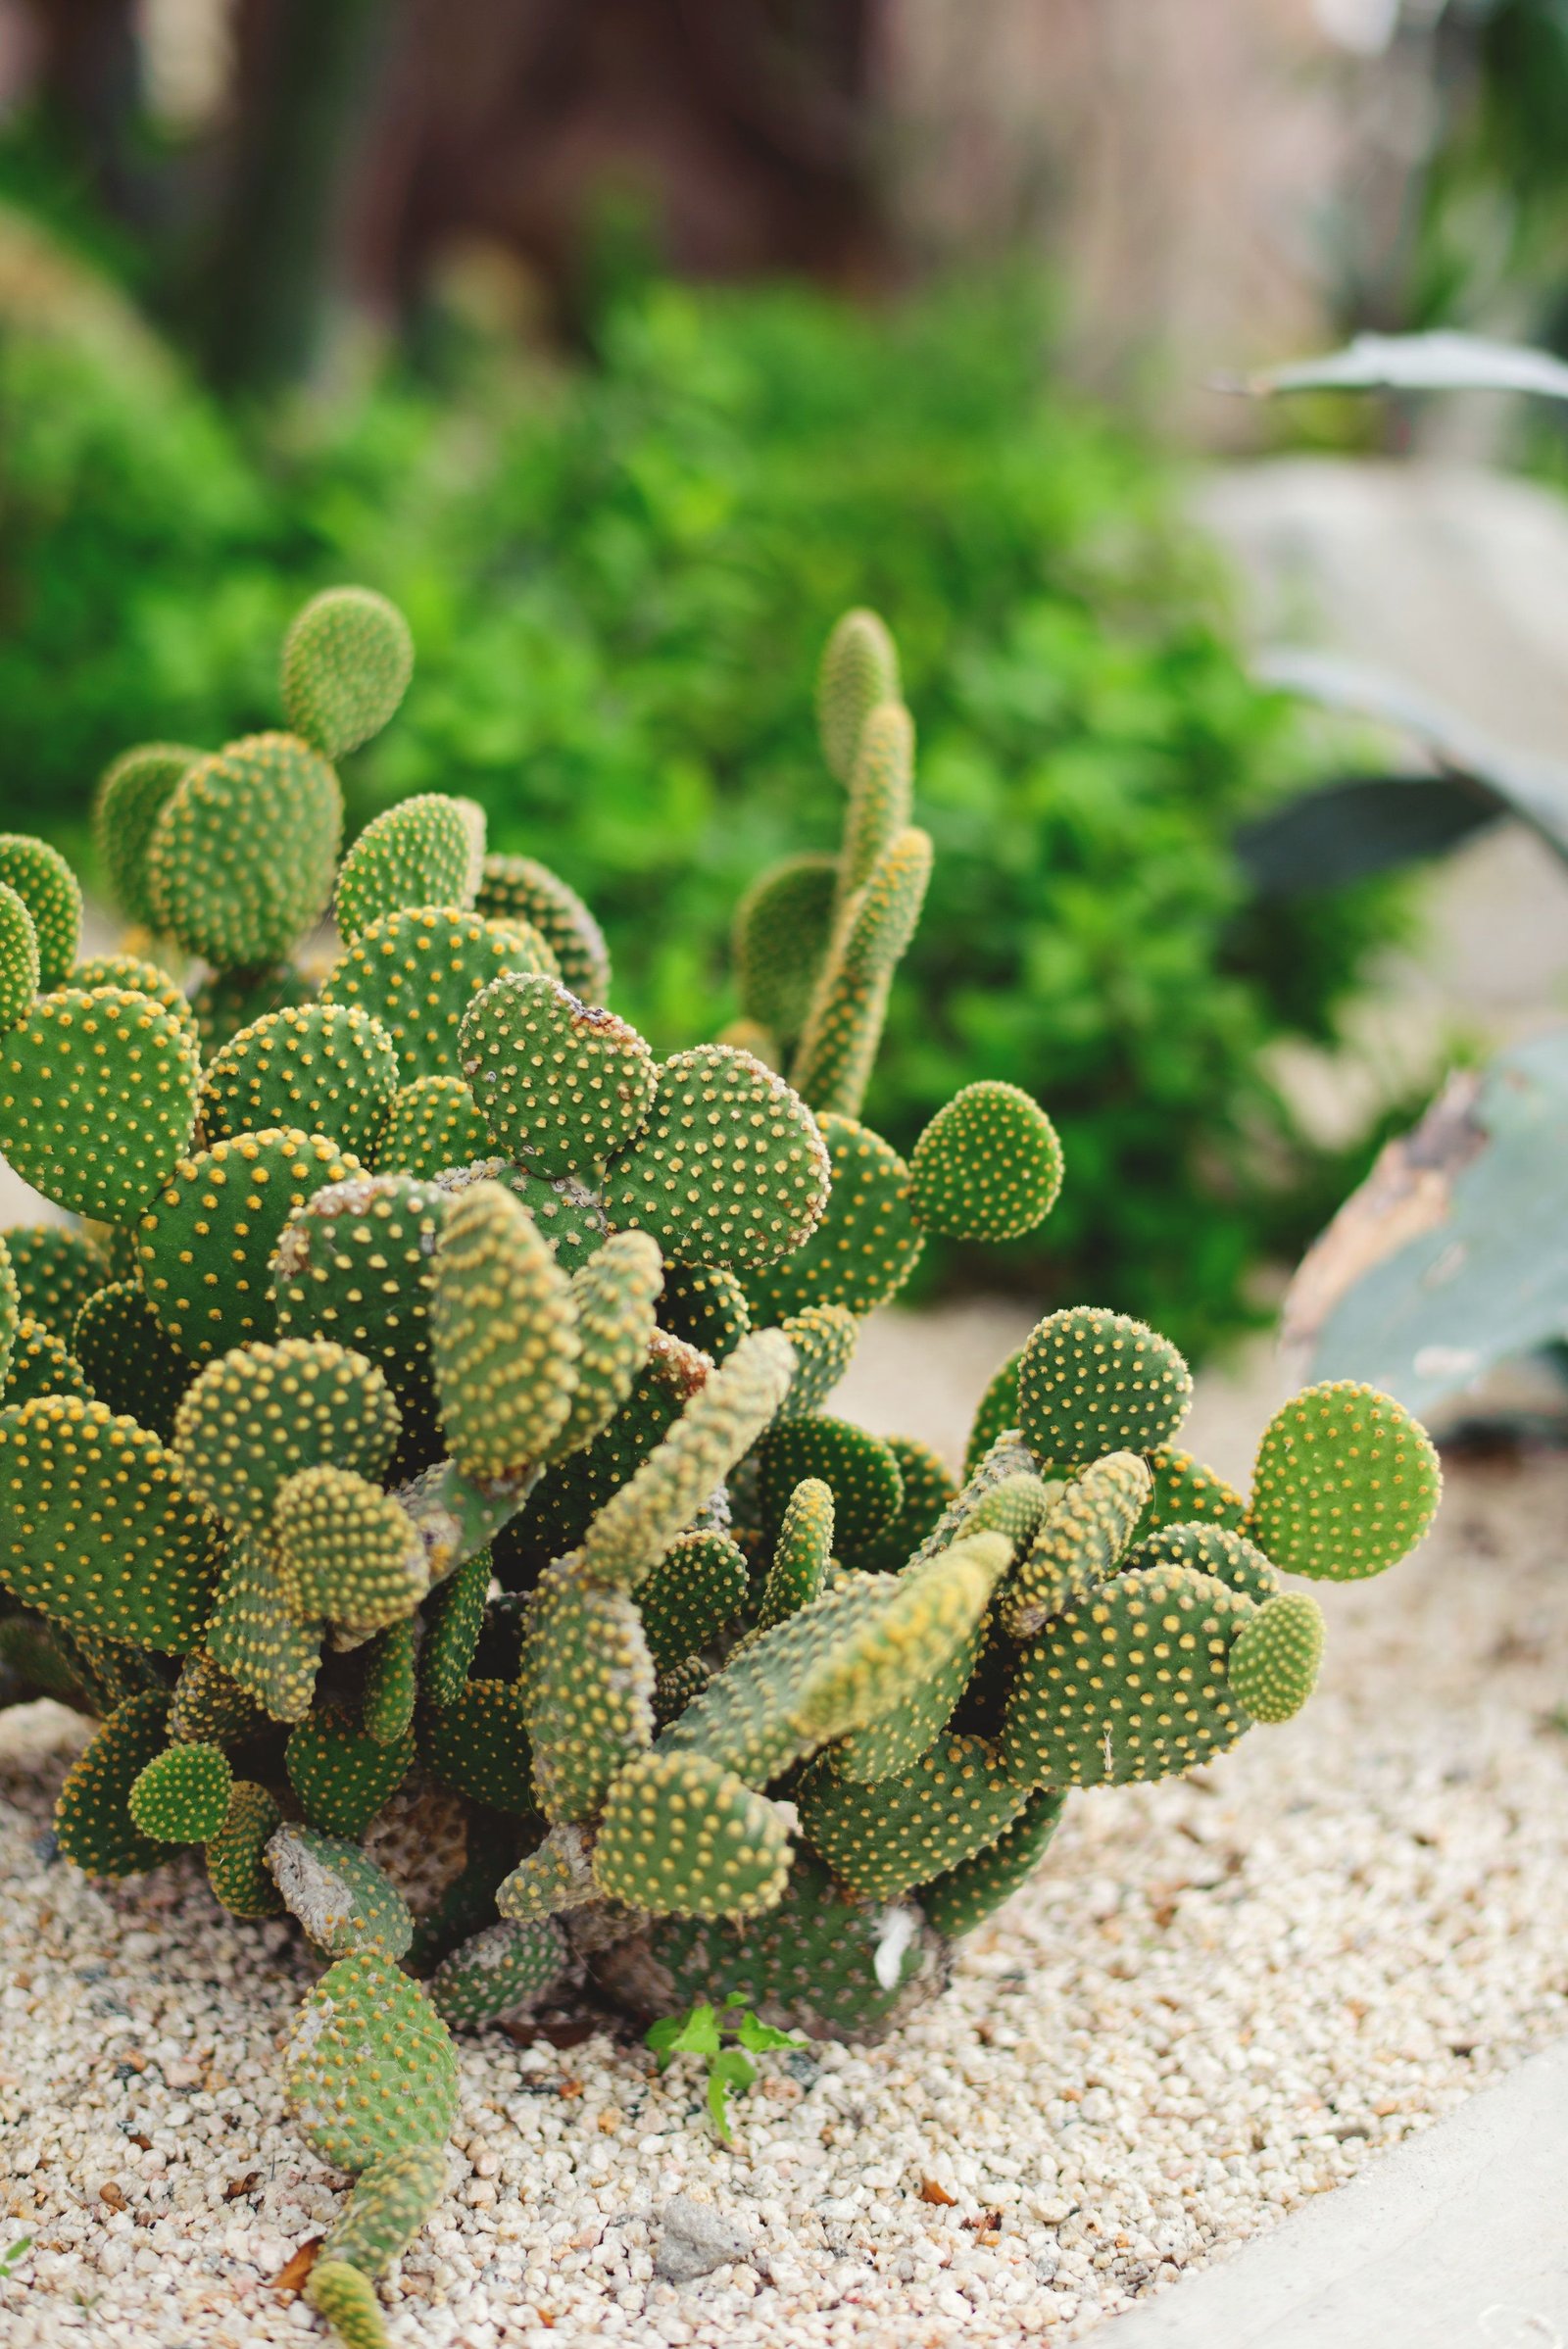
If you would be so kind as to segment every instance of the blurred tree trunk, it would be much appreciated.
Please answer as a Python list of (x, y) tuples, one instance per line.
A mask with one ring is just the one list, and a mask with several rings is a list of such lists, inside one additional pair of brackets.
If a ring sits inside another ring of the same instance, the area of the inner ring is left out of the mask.
[(33, 0), (30, 12), (37, 48), (36, 96), (51, 136), (99, 205), (113, 220), (133, 224), (138, 215), (140, 190), (132, 153), (141, 98), (135, 0)]
[(403, 0), (241, 0), (237, 50), (235, 127), (227, 187), (209, 263), (200, 340), (212, 380), (230, 392), (264, 392), (305, 373), (317, 352), (325, 303), (336, 276), (346, 203), (380, 90), (382, 63), (397, 32)]
[(701, 275), (728, 276), (788, 269), (851, 280), (881, 267), (883, 247), (875, 179), (873, 20), (881, 0), (415, 0), (358, 208), (360, 264), (368, 282), (409, 298), (444, 246), (478, 238), (511, 246), (537, 270), (568, 322), (578, 307), (597, 218), (608, 195), (635, 205), (662, 262)]

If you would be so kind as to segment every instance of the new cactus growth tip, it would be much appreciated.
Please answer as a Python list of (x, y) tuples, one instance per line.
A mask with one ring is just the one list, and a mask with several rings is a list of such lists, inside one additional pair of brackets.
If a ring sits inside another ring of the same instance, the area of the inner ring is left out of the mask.
[[(61, 1851), (94, 1876), (124, 1877), (197, 1846), (215, 1897), (240, 1920), (289, 1914), (322, 1963), (285, 2059), (289, 2101), (305, 2139), (355, 2181), (305, 2295), (346, 2342), (383, 2338), (374, 2282), (439, 2200), (459, 2083), (452, 2037), (593, 1985), (647, 2021), (740, 2003), (769, 2031), (874, 2034), (942, 1985), (951, 1950), (1040, 1864), (1070, 1790), (1185, 1771), (1305, 1701), (1322, 1645), (1316, 1601), (1282, 1576), (1379, 1573), (1419, 1541), (1439, 1497), (1433, 1446), (1396, 1403), (1349, 1384), (1298, 1395), (1266, 1432), (1250, 1499), (1175, 1448), (1192, 1382), (1167, 1342), (1115, 1312), (1080, 1306), (1047, 1316), (983, 1397), (962, 1489), (924, 1445), (872, 1436), (825, 1408), (863, 1316), (899, 1292), (930, 1234), (1006, 1241), (1051, 1212), (1063, 1169), (1050, 1117), (1009, 1085), (969, 1085), (932, 1120), (906, 1163), (860, 1116), (897, 962), (918, 919), (931, 844), (912, 823), (913, 739), (886, 629), (857, 612), (833, 633), (819, 689), (825, 758), (846, 790), (842, 850), (762, 876), (738, 916), (739, 1025), (662, 1061), (613, 1009), (604, 937), (569, 886), (528, 858), (488, 856), (473, 805), (427, 795), (377, 817), (342, 860), (337, 757), (393, 717), (412, 659), (401, 615), (368, 592), (318, 597), (288, 634), (281, 700), (290, 726), (208, 753), (163, 744), (124, 754), (103, 781), (97, 835), (137, 950), (78, 965), (76, 883), (43, 843), (0, 838), (0, 1149), (68, 1217), (0, 1245), (0, 1688), (65, 1698), (101, 1723), (60, 1797)], [(331, 906), (342, 946), (318, 989), (295, 957)]]

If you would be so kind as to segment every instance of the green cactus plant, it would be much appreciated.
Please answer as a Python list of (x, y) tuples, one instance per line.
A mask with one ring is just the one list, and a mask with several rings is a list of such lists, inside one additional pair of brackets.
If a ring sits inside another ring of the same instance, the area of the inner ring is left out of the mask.
[[(197, 1842), (216, 1895), (236, 1919), (290, 1916), (326, 1960), (285, 2059), (289, 2099), (304, 2135), (356, 2181), (305, 2296), (351, 2346), (383, 2339), (373, 2280), (438, 2200), (457, 2080), (451, 2036), (594, 1982), (646, 2018), (739, 1998), (770, 2029), (874, 2034), (944, 1982), (951, 1949), (1040, 1863), (1071, 1788), (1152, 1778), (1203, 1760), (1305, 1700), (1323, 1642), (1316, 1604), (1282, 1577), (1381, 1572), (1420, 1537), (1438, 1498), (1432, 1447), (1398, 1405), (1346, 1385), (1298, 1396), (1266, 1432), (1249, 1497), (1174, 1447), (1192, 1386), (1176, 1350), (1141, 1324), (1087, 1306), (1049, 1315), (982, 1398), (961, 1489), (927, 1445), (857, 1428), (829, 1408), (864, 1316), (899, 1293), (930, 1234), (1007, 1240), (1050, 1213), (1063, 1171), (1047, 1113), (1008, 1086), (971, 1085), (932, 1119), (907, 1163), (859, 1117), (894, 971), (917, 915), (931, 848), (912, 822), (913, 740), (886, 629), (857, 612), (834, 633), (820, 684), (824, 750), (847, 791), (842, 853), (763, 877), (736, 926), (749, 1038), (700, 1042), (662, 1060), (611, 1009), (604, 940), (567, 884), (527, 858), (488, 857), (469, 804), (426, 795), (377, 817), (338, 867), (336, 757), (392, 714), (409, 668), (406, 630), (380, 599), (341, 589), (306, 609), (284, 655), (289, 725), (213, 753), (152, 745), (110, 769), (97, 807), (105, 868), (159, 949), (76, 965), (76, 884), (43, 844), (0, 837), (0, 1146), (72, 1220), (0, 1241), (0, 1642), (11, 1689), (60, 1694), (102, 1720), (60, 1796), (61, 1850), (93, 1874), (130, 1875)], [(297, 957), (329, 903), (343, 943), (318, 997)]]

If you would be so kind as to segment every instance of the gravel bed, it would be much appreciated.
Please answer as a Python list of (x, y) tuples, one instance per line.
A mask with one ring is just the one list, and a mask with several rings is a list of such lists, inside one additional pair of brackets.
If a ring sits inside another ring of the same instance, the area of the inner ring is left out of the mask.
[[(926, 2349), (1073, 2338), (1338, 2183), (1568, 2026), (1568, 1728), (1556, 1720), (1568, 1633), (1568, 1461), (1461, 1466), (1426, 1554), (1380, 1585), (1327, 1591), (1331, 1654), (1313, 1706), (1188, 1782), (1075, 1800), (1043, 1877), (966, 1945), (951, 1989), (886, 2045), (764, 2058), (765, 2080), (739, 2104), (736, 2151), (712, 2141), (689, 2066), (660, 2080), (636, 2039), (604, 2031), (576, 2046), (517, 2045), (497, 2031), (463, 2043), (464, 2103), (444, 2207), (385, 2286), (394, 2340), (491, 2349), (596, 2341), (836, 2349), (881, 2341)], [(231, 1927), (185, 1862), (122, 1890), (96, 1890), (45, 1856), (48, 1805), (82, 1727), (43, 1704), (0, 1718), (0, 1868), (11, 1888), (0, 1933), (3, 2252), (22, 2234), (34, 2243), (0, 2285), (0, 2336), (11, 2349), (57, 2343), (236, 2349), (314, 2336), (316, 2321), (274, 2281), (293, 2251), (328, 2222), (341, 2181), (304, 2149), (281, 2109), (274, 2049), (310, 1970), (281, 1927)]]

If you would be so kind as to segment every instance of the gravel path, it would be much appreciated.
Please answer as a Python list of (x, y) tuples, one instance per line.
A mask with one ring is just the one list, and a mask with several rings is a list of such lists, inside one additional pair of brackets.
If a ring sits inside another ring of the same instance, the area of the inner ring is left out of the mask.
[[(766, 2080), (739, 2105), (737, 2150), (714, 2144), (685, 2067), (661, 2081), (631, 2037), (521, 2048), (498, 2032), (463, 2044), (464, 2102), (446, 2204), (386, 2287), (395, 2340), (489, 2349), (598, 2341), (837, 2349), (881, 2342), (972, 2349), (1043, 2335), (1065, 2341), (1343, 2179), (1568, 2026), (1568, 1734), (1552, 1720), (1568, 1639), (1568, 1461), (1461, 1467), (1425, 1556), (1380, 1585), (1326, 1592), (1332, 1639), (1324, 1687), (1307, 1713), (1189, 1782), (1076, 1800), (1043, 1877), (966, 1945), (952, 1990), (884, 2047), (765, 2058)], [(0, 1933), (3, 2246), (24, 2234), (35, 2244), (0, 2285), (0, 2336), (10, 2349), (59, 2343), (234, 2349), (311, 2337), (315, 2321), (273, 2282), (292, 2250), (326, 2223), (340, 2182), (302, 2148), (282, 2113), (273, 2050), (309, 1971), (280, 1927), (232, 1928), (186, 1865), (106, 1892), (39, 1856), (51, 1797), (82, 1731), (68, 1713), (41, 1705), (0, 1718), (0, 1872), (15, 1887)], [(697, 2280), (666, 2280), (696, 2234), (695, 2261), (738, 2253)]]

